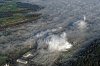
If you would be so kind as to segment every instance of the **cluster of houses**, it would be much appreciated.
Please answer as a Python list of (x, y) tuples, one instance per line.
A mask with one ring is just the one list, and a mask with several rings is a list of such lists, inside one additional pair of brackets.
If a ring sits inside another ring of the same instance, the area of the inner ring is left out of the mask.
[(33, 55), (32, 53), (27, 53), (23, 55), (21, 59), (17, 59), (16, 62), (19, 63), (24, 64), (28, 64), (28, 63), (27, 59), (34, 56)]
[(4, 66), (9, 66), (9, 64), (5, 64)]
[[(17, 63), (24, 64), (28, 64), (28, 63), (27, 59), (33, 56), (33, 54), (31, 53), (28, 53), (24, 54), (21, 58), (16, 60)], [(4, 66), (11, 66), (9, 64), (5, 64)]]

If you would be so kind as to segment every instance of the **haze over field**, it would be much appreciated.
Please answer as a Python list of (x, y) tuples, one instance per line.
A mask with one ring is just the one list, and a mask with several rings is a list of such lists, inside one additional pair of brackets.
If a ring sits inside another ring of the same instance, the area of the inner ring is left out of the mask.
[[(9, 50), (11, 51), (19, 45), (22, 46), (32, 45), (34, 44), (34, 40), (38, 45), (37, 48), (40, 52), (40, 56), (36, 56), (39, 57), (41, 56), (41, 53), (49, 55), (49, 53), (61, 51), (67, 51), (74, 48), (79, 48), (83, 43), (88, 41), (97, 37), (100, 37), (100, 0), (20, 0), (18, 1), (22, 2), (39, 5), (45, 8), (41, 10), (36, 12), (37, 13), (42, 13), (42, 17), (41, 18), (37, 20), (32, 22), (26, 23), (25, 24), (13, 27), (6, 28), (5, 31), (1, 31), (0, 34), (0, 45), (3, 45), (1, 46), (0, 47), (0, 52), (2, 52), (3, 53), (8, 51)], [(51, 54), (50, 57), (48, 59), (52, 58), (51, 57)], [(46, 53), (43, 52), (45, 51)], [(39, 59), (41, 58), (36, 58)], [(4, 50), (1, 50), (2, 49)]]

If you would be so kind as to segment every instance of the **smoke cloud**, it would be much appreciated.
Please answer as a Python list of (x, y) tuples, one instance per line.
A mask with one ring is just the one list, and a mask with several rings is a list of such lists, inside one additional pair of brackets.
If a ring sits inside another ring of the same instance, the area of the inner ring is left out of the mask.
[(52, 35), (48, 36), (46, 40), (45, 41), (48, 46), (48, 50), (51, 51), (66, 51), (72, 47), (72, 44), (68, 42), (67, 38), (66, 37), (66, 33), (64, 32), (60, 35)]

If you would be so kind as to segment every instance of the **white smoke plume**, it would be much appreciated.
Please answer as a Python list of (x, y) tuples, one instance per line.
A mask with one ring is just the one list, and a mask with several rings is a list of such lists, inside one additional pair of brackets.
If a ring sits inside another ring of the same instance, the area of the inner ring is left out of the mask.
[(87, 23), (84, 21), (78, 21), (77, 23), (79, 24), (77, 24), (79, 29), (85, 29), (87, 27)]
[(46, 41), (45, 39), (47, 46), (48, 44), (48, 50), (52, 52), (57, 51), (66, 51), (72, 47), (72, 44), (68, 42), (66, 37), (66, 33), (65, 32), (60, 35), (61, 36), (55, 35), (51, 35), (48, 37), (47, 37)]
[(86, 21), (86, 17), (84, 15), (84, 20), (78, 20), (78, 21), (74, 23), (74, 27), (75, 27), (81, 31), (83, 31), (87, 29), (88, 29), (88, 25)]

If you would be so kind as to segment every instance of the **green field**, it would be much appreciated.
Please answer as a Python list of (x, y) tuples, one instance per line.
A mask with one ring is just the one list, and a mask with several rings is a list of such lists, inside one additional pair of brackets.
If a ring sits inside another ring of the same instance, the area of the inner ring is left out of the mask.
[[(22, 22), (26, 20), (35, 19), (39, 17), (41, 15), (39, 14), (27, 14), (34, 11), (31, 9), (33, 7), (30, 7), (30, 9), (28, 8), (22, 8), (18, 7), (18, 6), (17, 2), (13, 1), (7, 1), (4, 3), (0, 3), (0, 25), (1, 27), (4, 26), (8, 25), (6, 26), (16, 24)], [(24, 4), (27, 5), (27, 3)], [(29, 3), (28, 5), (30, 6)], [(34, 5), (30, 5), (32, 6)], [(24, 7), (23, 5), (22, 7)], [(23, 3), (22, 2), (22, 4), (23, 4)]]

